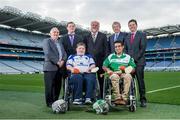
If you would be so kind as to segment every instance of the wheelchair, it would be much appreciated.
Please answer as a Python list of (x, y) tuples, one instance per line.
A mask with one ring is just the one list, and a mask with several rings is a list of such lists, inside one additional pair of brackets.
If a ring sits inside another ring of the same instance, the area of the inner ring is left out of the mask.
[[(69, 82), (70, 78), (71, 73), (70, 75), (69, 73), (69, 77), (68, 77), (63, 81), (64, 83), (63, 82), (64, 87), (63, 96), (64, 94), (64, 99), (67, 103), (68, 107), (68, 110), (70, 110), (70, 106), (72, 105), (74, 98), (73, 88), (73, 84), (72, 84)], [(94, 102), (99, 99), (100, 99), (100, 89), (99, 82), (96, 76), (96, 84), (95, 88), (97, 89), (94, 89), (93, 93), (93, 97), (92, 101)], [(84, 81), (83, 83), (83, 101), (85, 100), (84, 97), (85, 99), (85, 94), (86, 86)], [(81, 105), (75, 105), (81, 107), (86, 106), (87, 105), (83, 104)], [(95, 72), (94, 74), (96, 74)]]
[[(135, 112), (137, 107), (137, 97), (136, 99), (137, 94), (137, 90), (136, 83), (134, 75), (132, 75), (132, 78), (130, 86), (127, 100), (127, 104), (125, 106), (130, 109), (128, 110), (131, 112)], [(103, 99), (107, 101), (107, 102), (111, 107), (115, 107), (120, 105), (116, 105), (114, 102), (112, 98), (112, 94), (113, 92), (111, 80), (110, 80), (108, 75), (107, 74), (104, 81), (103, 92)], [(119, 83), (119, 89), (121, 94), (122, 94), (124, 83), (123, 84), (123, 80), (124, 79), (120, 78)]]

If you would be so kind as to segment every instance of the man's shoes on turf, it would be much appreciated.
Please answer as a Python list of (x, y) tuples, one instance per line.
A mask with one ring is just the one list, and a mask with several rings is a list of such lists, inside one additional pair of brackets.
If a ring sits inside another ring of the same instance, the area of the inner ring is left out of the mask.
[(81, 105), (82, 103), (82, 99), (74, 99), (73, 104), (76, 105)]
[(122, 99), (116, 99), (114, 103), (117, 105), (126, 105), (126, 101), (125, 101)]
[(147, 107), (147, 104), (145, 100), (142, 100), (140, 104), (140, 107)]
[(92, 102), (90, 98), (86, 98), (85, 103), (86, 104), (92, 104)]

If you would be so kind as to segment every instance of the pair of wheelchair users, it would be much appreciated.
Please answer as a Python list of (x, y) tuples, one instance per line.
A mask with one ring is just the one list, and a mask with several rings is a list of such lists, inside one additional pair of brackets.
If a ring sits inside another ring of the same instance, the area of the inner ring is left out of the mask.
[[(93, 56), (87, 55), (85, 53), (86, 47), (84, 43), (78, 43), (77, 46), (76, 50), (77, 54), (69, 56), (66, 65), (67, 70), (71, 72), (71, 73), (68, 79), (68, 84), (71, 84), (73, 87), (73, 91), (72, 89), (73, 95), (73, 104), (80, 105), (84, 103), (85, 104), (92, 104), (92, 102), (95, 102), (94, 96), (94, 92), (98, 85), (97, 84), (96, 73), (98, 70), (92, 57)], [(131, 73), (133, 73), (136, 65), (131, 57), (123, 52), (124, 45), (123, 42), (119, 41), (115, 41), (114, 43), (115, 49), (115, 53), (110, 54), (105, 60), (103, 64), (103, 68), (106, 73), (107, 73), (112, 84), (114, 99), (114, 104), (126, 104), (127, 102), (129, 90), (131, 83), (132, 78)], [(119, 85), (119, 80), (123, 78), (123, 91), (120, 92)], [(85, 96), (83, 100), (83, 87), (84, 83), (86, 87), (85, 92)]]

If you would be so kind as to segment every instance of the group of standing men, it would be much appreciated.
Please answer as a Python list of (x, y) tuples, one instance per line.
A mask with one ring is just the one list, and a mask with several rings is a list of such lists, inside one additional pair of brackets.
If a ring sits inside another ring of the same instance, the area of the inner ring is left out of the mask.
[(147, 42), (145, 33), (137, 31), (137, 21), (133, 19), (128, 22), (128, 26), (130, 31), (129, 33), (121, 32), (121, 26), (119, 22), (113, 22), (112, 27), (114, 33), (108, 39), (105, 33), (99, 32), (100, 24), (98, 21), (91, 21), (91, 28), (89, 34), (83, 37), (75, 33), (76, 25), (72, 22), (68, 22), (66, 28), (67, 26), (68, 33), (62, 37), (58, 41), (59, 35), (59, 30), (55, 27), (51, 29), (50, 34), (50, 38), (44, 40), (43, 44), (43, 48), (45, 56), (44, 71), (45, 92), (46, 104), (47, 106), (51, 106), (52, 103), (58, 99), (60, 92), (61, 84), (61, 80), (63, 77), (67, 77), (67, 73), (65, 69), (65, 65), (67, 57), (73, 54), (76, 54), (76, 45), (80, 42), (84, 42), (86, 46), (86, 52), (92, 55), (93, 58), (97, 67), (99, 67), (99, 71), (97, 73), (100, 86), (101, 96), (102, 98), (103, 88), (103, 83), (104, 79), (102, 75), (104, 72), (102, 68), (104, 59), (110, 54), (114, 52), (114, 42), (118, 40), (123, 41), (124, 45), (124, 52), (130, 55), (134, 60), (136, 64), (136, 70), (135, 74), (138, 82), (140, 97), (140, 107), (146, 107), (146, 103), (147, 101), (145, 95), (144, 71), (145, 61), (145, 51)]

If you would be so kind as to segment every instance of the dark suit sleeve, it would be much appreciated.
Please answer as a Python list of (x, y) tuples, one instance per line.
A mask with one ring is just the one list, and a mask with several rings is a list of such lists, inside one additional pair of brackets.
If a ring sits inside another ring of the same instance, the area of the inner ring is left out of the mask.
[(140, 50), (138, 54), (136, 59), (138, 60), (142, 57), (144, 56), (147, 44), (147, 40), (146, 35), (145, 33), (142, 33), (142, 36), (140, 42), (140, 47), (139, 45), (140, 49)]
[(86, 46), (86, 54), (88, 54), (88, 49), (87, 38), (88, 36), (87, 35), (83, 37), (83, 41)]
[(124, 41), (124, 51), (123, 49), (124, 53), (128, 54), (127, 51), (128, 53), (127, 48), (127, 34), (126, 37)]
[(83, 37), (80, 35), (78, 35), (78, 38), (80, 42), (83, 42)]
[(45, 55), (45, 57), (46, 55), (50, 62), (51, 61), (53, 64), (57, 64), (58, 60), (59, 61), (58, 57), (55, 56), (51, 48), (49, 43), (49, 39), (45, 39), (43, 42), (43, 50)]
[(105, 55), (105, 59), (109, 54), (109, 48), (108, 45), (109, 47), (108, 43), (108, 39), (106, 35), (104, 35), (104, 43)]
[(123, 37), (123, 43), (125, 43), (126, 38), (128, 34), (127, 32), (122, 33), (124, 34)]
[(111, 36), (109, 36), (108, 39), (107, 43), (108, 41), (108, 53), (112, 52), (111, 49)]

